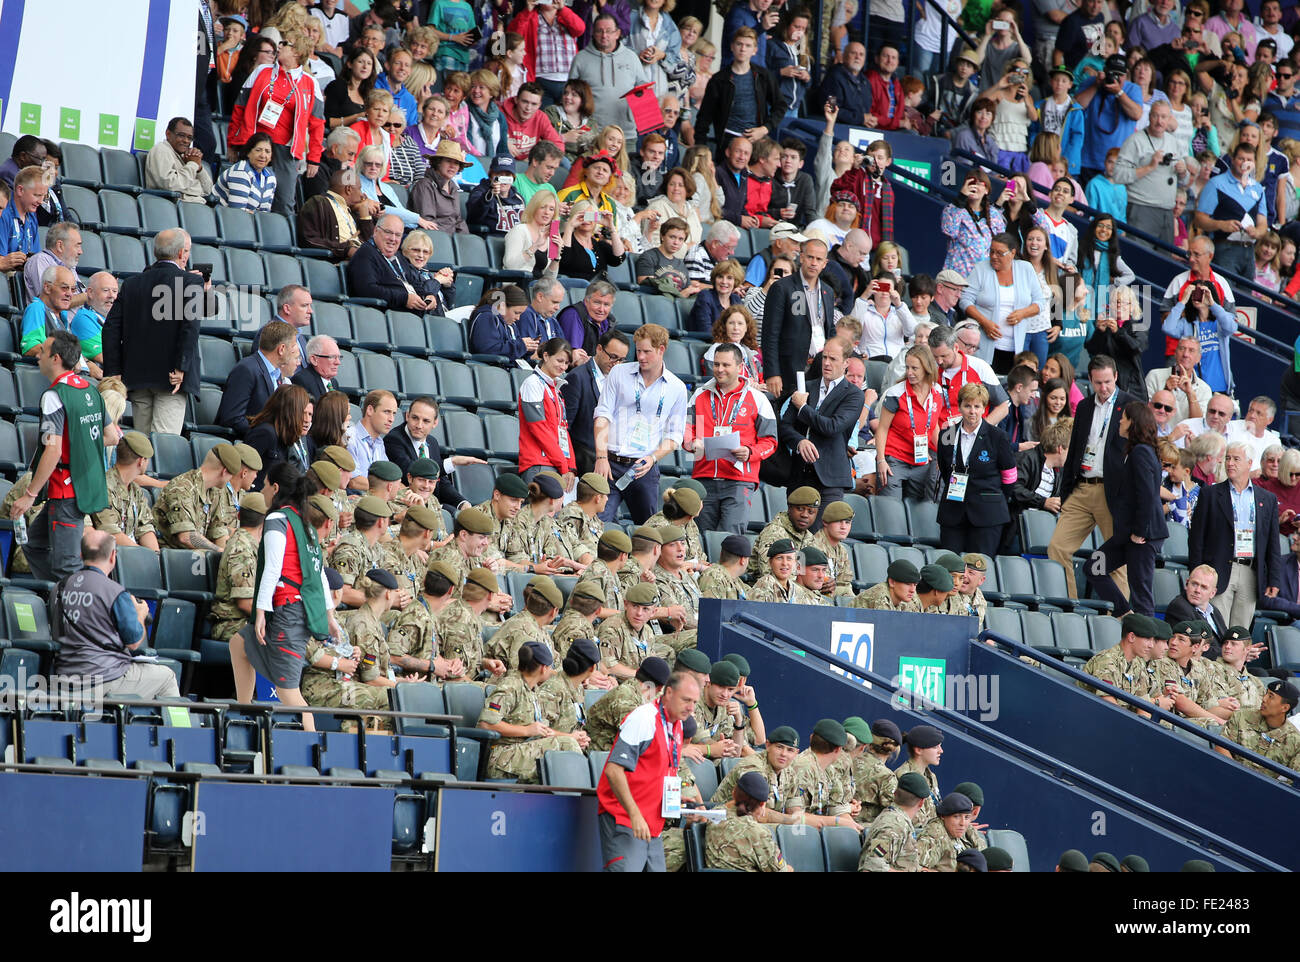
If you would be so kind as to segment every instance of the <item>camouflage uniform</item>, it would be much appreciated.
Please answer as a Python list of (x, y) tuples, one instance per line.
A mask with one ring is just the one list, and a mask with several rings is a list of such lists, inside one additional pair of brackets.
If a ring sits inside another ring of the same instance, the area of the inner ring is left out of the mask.
[(426, 570), (436, 561), (442, 561), (458, 574), (454, 586), (458, 596), (460, 588), (465, 584), (466, 578), (470, 570), (481, 565), (481, 559), (473, 560), (466, 558), (454, 540), (447, 544), (430, 552)]
[(172, 548), (186, 548), (177, 538), (181, 534), (195, 532), (213, 542), (230, 534), (230, 530), (219, 523), (215, 507), (224, 488), (205, 489), (200, 469), (195, 469), (171, 479), (163, 489), (154, 507), (155, 525), (161, 546)]
[[(1221, 732), (1224, 737), (1279, 764), (1300, 771), (1300, 731), (1286, 719), (1278, 728), (1270, 728), (1259, 710), (1242, 708), (1231, 715)], [(1277, 776), (1257, 764), (1242, 758), (1241, 760), (1246, 766), (1272, 779)]]
[(957, 872), (957, 855), (968, 847), (962, 839), (953, 839), (948, 833), (942, 819), (936, 817), (922, 831), (917, 840), (919, 863), (921, 868), (933, 869), (938, 872)]
[(623, 721), (628, 714), (643, 703), (641, 683), (631, 677), (600, 697), (586, 713), (585, 730), (591, 738), (590, 751), (607, 751), (611, 749)]
[(435, 626), (435, 617), (422, 596), (417, 595), (416, 599), (404, 609), (389, 625), (388, 642), (390, 657), (404, 656), (432, 662), (435, 657), (439, 657), (438, 642)]
[[(370, 570), (384, 566), (384, 551), (378, 544), (372, 545), (364, 533), (353, 529), (345, 532), (339, 539), (329, 557), (329, 566), (335, 568), (342, 577), (345, 586), (356, 587), (357, 581)], [(398, 587), (404, 587), (400, 582)]]
[(835, 816), (849, 813), (853, 799), (853, 792), (842, 769), (834, 764), (824, 768), (819, 764), (816, 754), (810, 749), (804, 749), (789, 766), (790, 776), (790, 799), (787, 803), (787, 810), (801, 809), (808, 814)]
[(704, 744), (732, 737), (735, 732), (734, 718), (728, 710), (729, 701), (716, 706), (709, 706), (706, 695), (703, 691), (694, 711), (697, 728), (696, 734), (692, 740), (693, 744)]
[(769, 572), (769, 562), (767, 556), (768, 549), (774, 542), (786, 538), (791, 540), (796, 551), (812, 544), (813, 536), (809, 531), (796, 531), (787, 511), (782, 511), (762, 529), (754, 546), (748, 569), (748, 573), (756, 578)]
[[(1204, 659), (1192, 659), (1185, 673), (1174, 659), (1167, 656), (1147, 662), (1148, 691), (1152, 698), (1164, 694), (1166, 682), (1174, 682), (1178, 692), (1194, 701), (1200, 707), (1206, 709), (1217, 706), (1218, 697), (1215, 692), (1218, 674)], [(1213, 720), (1200, 717), (1185, 719), (1190, 722), (1201, 725), (1222, 723), (1219, 719)]]
[(564, 548), (564, 554), (572, 560), (580, 561), (583, 556), (589, 554), (594, 558), (597, 554), (599, 537), (604, 531), (603, 522), (597, 517), (588, 517), (581, 507), (575, 502), (567, 505), (557, 514), (556, 522), (559, 532), (559, 539)]
[(421, 501), (416, 499), (414, 504), (406, 499), (411, 490), (405, 485), (400, 485), (393, 499), (387, 502), (393, 513), (392, 521), (397, 522), (401, 515), (403, 521), (406, 510), (415, 505), (422, 505), (432, 511), (438, 520), (438, 528), (434, 533), (434, 540), (440, 541), (447, 537), (441, 504), (432, 491)]
[(786, 864), (772, 832), (750, 816), (728, 818), (720, 823), (712, 823), (706, 826), (704, 859), (707, 867), (752, 872), (782, 872), (786, 870)]
[(625, 589), (620, 580), (621, 574), (613, 572), (604, 561), (596, 560), (584, 571), (578, 582), (594, 581), (600, 585), (605, 595), (605, 607), (619, 609), (623, 607), (623, 595)]
[[(323, 655), (346, 657), (329, 642), (312, 638), (308, 640), (300, 691), (308, 705), (316, 707), (357, 708), (376, 710), (388, 710), (390, 703), (387, 688), (369, 685), (356, 680), (355, 674), (351, 680), (344, 680), (339, 672), (315, 667), (314, 663)], [(351, 643), (345, 627), (344, 632), (345, 643), (341, 646), (350, 653)]]
[[(139, 544), (143, 534), (155, 533), (153, 509), (148, 497), (141, 485), (124, 483), (115, 467), (105, 472), (109, 506), (91, 516), (95, 528), (110, 534), (124, 534)], [(25, 486), (15, 485), (18, 489), (25, 490)]]
[(692, 577), (680, 568), (676, 576), (657, 564), (653, 570), (659, 590), (659, 605), (667, 607), (680, 605), (685, 611), (687, 616), (685, 625), (682, 630), (664, 634), (661, 640), (676, 652), (696, 645), (699, 603), (699, 591)]
[[(1149, 700), (1149, 679), (1145, 660), (1137, 657), (1131, 662), (1126, 661), (1121, 645), (1116, 645), (1094, 656), (1085, 664), (1083, 671), (1132, 695)], [(1077, 686), (1086, 690), (1090, 687), (1081, 682), (1076, 682)], [(1095, 693), (1102, 695), (1107, 694), (1093, 687)]]
[(766, 573), (761, 576), (750, 591), (748, 600), (757, 602), (776, 603), (797, 603), (795, 590), (797, 586), (792, 578), (784, 588), (771, 573)]
[(369, 670), (359, 666), (356, 677), (358, 681), (368, 682), (378, 678), (395, 679), (395, 670), (391, 667), (388, 644), (386, 639), (387, 629), (368, 607), (363, 607), (343, 614), (343, 626), (348, 633), (354, 646), (360, 649), (361, 657), (371, 654), (375, 659), (375, 667)]
[(510, 618), (496, 631), (488, 641), (486, 647), (486, 656), (498, 659), (505, 663), (510, 670), (518, 670), (518, 654), (521, 647), (529, 641), (536, 641), (551, 650), (551, 639), (530, 613), (522, 611)]
[(921, 612), (921, 606), (914, 596), (910, 601), (898, 605), (893, 601), (889, 591), (888, 581), (873, 586), (860, 593), (853, 601), (850, 607), (879, 610)]
[(535, 519), (530, 508), (525, 505), (507, 527), (505, 557), (512, 562), (538, 562), (543, 559), (564, 556), (566, 551), (560, 540), (555, 519), (545, 514)]
[(702, 597), (714, 598), (728, 600), (745, 600), (748, 596), (748, 590), (738, 578), (732, 575), (720, 565), (716, 564), (711, 566), (701, 573), (699, 581), (699, 590)]
[(475, 507), (486, 515), (492, 523), (493, 529), (481, 561), (485, 565), (488, 561), (500, 558), (508, 558), (508, 549), (509, 529), (515, 519), (508, 519), (504, 522), (500, 521), (495, 514), (492, 505), (491, 498)]
[(602, 652), (601, 670), (606, 671), (619, 663), (636, 670), (647, 656), (658, 655), (672, 662), (674, 658), (672, 649), (656, 640), (648, 624), (638, 633), (633, 630), (625, 614), (621, 613), (603, 621), (597, 630), (596, 637)]
[[(0, 504), (0, 518), (9, 519), (12, 506), (26, 491), (32, 479), (32, 472), (25, 472), (15, 483)], [(10, 569), (12, 574), (23, 574), (30, 573), (31, 569), (20, 546), (14, 545), (14, 552)], [(30, 530), (31, 526), (45, 504), (45, 500), (37, 500), (24, 516)]]
[(855, 797), (863, 804), (857, 819), (863, 825), (869, 824), (884, 810), (894, 803), (894, 795), (897, 785), (897, 775), (886, 766), (884, 761), (867, 749), (853, 760), (853, 775), (855, 790)]
[(976, 829), (972, 822), (967, 828), (962, 838), (963, 848), (974, 848), (980, 851), (984, 851), (989, 847), (987, 839), (983, 833)]
[(827, 606), (832, 604), (831, 599), (820, 593), (795, 582), (792, 591), (792, 602), (797, 604)]
[(751, 771), (758, 771), (768, 782), (770, 790), (767, 805), (772, 812), (783, 813), (790, 794), (791, 784), (790, 766), (778, 773), (772, 767), (766, 751), (741, 759), (723, 779), (715, 793), (709, 801), (710, 806), (725, 805), (732, 800), (735, 787), (740, 777)]
[(978, 618), (980, 629), (984, 628), (987, 609), (987, 602), (981, 590), (977, 588), (973, 596), (957, 592), (950, 595), (945, 604), (945, 613), (963, 616), (973, 616)]
[(381, 543), (378, 547), (379, 562), (378, 567), (385, 569), (394, 575), (398, 582), (399, 589), (405, 590), (410, 598), (419, 597), (422, 592), (426, 567), (414, 556), (406, 553), (400, 540), (395, 538), (391, 541)]
[(895, 770), (894, 774), (897, 780), (909, 772), (915, 772), (923, 776), (930, 788), (930, 796), (923, 801), (915, 819), (915, 824), (919, 829), (925, 826), (936, 817), (936, 806), (942, 797), (939, 791), (937, 777), (932, 770), (927, 767), (923, 768), (921, 764), (910, 759)]
[(234, 604), (238, 600), (254, 598), (258, 542), (247, 528), (239, 528), (229, 539), (222, 554), (218, 568), (215, 597), (211, 610), (211, 617), (213, 624), (211, 637), (217, 640), (226, 641), (247, 623), (248, 617)]
[(582, 615), (575, 610), (569, 610), (556, 622), (550, 639), (552, 647), (561, 662), (566, 655), (572, 642), (579, 638), (594, 638), (596, 634), (596, 629), (586, 616)]
[(477, 678), (484, 655), (481, 623), (477, 615), (463, 602), (457, 598), (434, 617), (434, 633), (441, 651), (441, 657), (449, 659), (460, 659), (465, 670), (465, 676), (459, 680), (473, 681)]
[[(232, 483), (228, 482), (218, 490), (212, 506), (212, 524), (224, 530), (227, 535), (238, 529), (239, 499), (240, 495), (235, 490)], [(210, 536), (210, 540), (216, 540)]]
[(1243, 668), (1239, 674), (1230, 664), (1220, 661), (1211, 663), (1216, 665), (1220, 676), (1220, 697), (1237, 697), (1241, 709), (1252, 708), (1257, 709), (1261, 706), (1263, 695), (1266, 690), (1263, 681)]
[(859, 861), (858, 872), (885, 872), (891, 870), (915, 872), (920, 868), (916, 826), (900, 809), (892, 805), (882, 812), (869, 826)]
[(708, 556), (703, 544), (702, 535), (694, 518), (685, 518), (678, 521), (668, 521), (662, 510), (646, 519), (645, 526), (653, 528), (659, 528), (672, 525), (680, 528), (685, 531), (687, 548), (685, 562), (700, 561), (707, 562)]
[(835, 584), (831, 597), (842, 595), (851, 596), (855, 593), (852, 585), (854, 570), (849, 550), (843, 541), (833, 545), (823, 529), (813, 536), (812, 544), (824, 552), (828, 560), (828, 570)]
[[(522, 783), (539, 783), (538, 763), (546, 751), (580, 751), (576, 739), (569, 735), (535, 737), (503, 736), (491, 745), (486, 778), (504, 778), (515, 777)], [(528, 687), (521, 675), (512, 673), (505, 676), (489, 697), (479, 718), (480, 723), (493, 724), (501, 723), (525, 726), (544, 719), (538, 692)]]
[(585, 711), (585, 691), (581, 685), (575, 687), (563, 672), (556, 672), (538, 688), (538, 697), (542, 707), (544, 723), (555, 731), (566, 734), (570, 734), (583, 727), (586, 718)]

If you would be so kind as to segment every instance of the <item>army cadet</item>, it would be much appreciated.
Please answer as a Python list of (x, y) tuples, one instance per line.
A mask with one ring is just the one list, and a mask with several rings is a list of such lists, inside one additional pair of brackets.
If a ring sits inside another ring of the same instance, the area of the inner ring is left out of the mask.
[(798, 604), (829, 605), (830, 601), (822, 592), (823, 584), (829, 580), (829, 568), (826, 555), (814, 545), (809, 544), (800, 552), (792, 600)]
[(820, 827), (839, 824), (854, 825), (853, 818), (860, 809), (842, 769), (835, 764), (848, 738), (841, 723), (833, 719), (822, 719), (815, 726), (807, 749), (798, 755), (790, 767), (790, 797), (786, 805), (787, 814), (801, 814), (803, 823)]
[(982, 554), (971, 552), (961, 556), (964, 567), (962, 586), (952, 597), (949, 602), (950, 608), (957, 606), (961, 609), (952, 612), (958, 614), (967, 614), (978, 618), (980, 630), (984, 630), (987, 611), (987, 601), (981, 589), (987, 578), (987, 559)]
[(760, 821), (777, 824), (799, 824), (801, 815), (786, 815), (784, 809), (789, 796), (790, 766), (798, 753), (798, 733), (791, 726), (779, 726), (768, 734), (765, 750), (740, 760), (724, 778), (709, 802), (710, 806), (731, 805), (733, 788), (740, 777), (748, 772), (757, 772), (767, 780), (770, 789), (767, 809)]
[(810, 530), (817, 518), (821, 503), (820, 495), (816, 488), (804, 485), (790, 493), (787, 498), (787, 510), (780, 513), (762, 529), (756, 542), (748, 573), (756, 579), (767, 573), (769, 560), (768, 549), (773, 542), (784, 539), (790, 540), (796, 550), (812, 541), (813, 535)]
[(367, 493), (389, 504), (395, 519), (404, 516), (405, 505), (396, 503), (396, 497), (401, 485), (401, 468), (393, 462), (379, 460), (371, 462), (367, 470)]
[(920, 872), (918, 844), (920, 810), (924, 801), (928, 798), (928, 787), (923, 777), (913, 771), (900, 776), (893, 802), (869, 826), (863, 845), (858, 868), (859, 872)]
[(399, 675), (396, 667), (391, 663), (387, 641), (387, 630), (383, 623), (383, 617), (396, 601), (399, 590), (398, 583), (392, 573), (378, 567), (366, 572), (358, 582), (358, 587), (364, 596), (364, 602), (357, 610), (344, 614), (343, 623), (353, 644), (361, 650), (362, 664), (356, 676), (358, 681), (377, 687), (392, 687), (401, 681), (424, 681), (423, 674)]
[(365, 598), (357, 583), (367, 571), (382, 566), (385, 556), (379, 544), (387, 530), (392, 510), (386, 501), (374, 495), (364, 495), (354, 505), (354, 527), (339, 537), (329, 559), (330, 566), (338, 570), (344, 580), (343, 603), (351, 607), (359, 607), (365, 603)]
[[(6, 519), (10, 517), (11, 509), (15, 502), (24, 495), (30, 485), (32, 474), (29, 470), (20, 476), (0, 503), (0, 518)], [(31, 570), (21, 546), (14, 544), (13, 549), (13, 556), (10, 562), (10, 572), (14, 574), (27, 574)], [(24, 517), (30, 529), (33, 522), (45, 505), (43, 497), (29, 508)]]
[[(1150, 654), (1153, 646), (1155, 628), (1151, 619), (1135, 612), (1128, 612), (1121, 622), (1122, 637), (1120, 643), (1094, 656), (1085, 664), (1083, 671), (1129, 694), (1149, 701), (1153, 700), (1149, 691), (1145, 660)], [(1094, 687), (1095, 692), (1112, 704), (1121, 704), (1116, 698)], [(1161, 693), (1154, 693), (1162, 700), (1161, 707), (1169, 707), (1173, 702)], [(1149, 713), (1137, 710), (1144, 717), (1150, 717)], [(1078, 686), (1087, 689), (1086, 685), (1079, 681)]]
[(905, 559), (898, 559), (890, 563), (887, 569), (887, 580), (863, 591), (853, 600), (852, 607), (881, 610), (919, 612), (921, 608), (915, 597), (917, 584), (920, 580), (920, 573), (913, 563)]
[[(1234, 713), (1223, 728), (1222, 736), (1278, 764), (1300, 771), (1300, 730), (1287, 721), (1300, 699), (1300, 691), (1289, 681), (1275, 680), (1268, 685), (1259, 709), (1242, 709)], [(1232, 756), (1228, 750), (1215, 745), (1215, 750), (1226, 756), (1236, 757), (1248, 767), (1269, 777), (1275, 777), (1273, 773), (1243, 756)]]
[(245, 493), (241, 499), (238, 520), (239, 527), (227, 543), (218, 566), (215, 595), (210, 614), (212, 622), (211, 637), (219, 641), (228, 641), (230, 636), (244, 627), (253, 611), (258, 544), (262, 535), (263, 524), (268, 508), (261, 493)]
[(887, 762), (892, 761), (900, 749), (903, 736), (895, 723), (888, 719), (879, 719), (870, 725), (870, 739), (866, 742), (864, 751), (854, 760), (853, 777), (855, 796), (862, 805), (857, 821), (863, 825), (867, 825), (892, 803), (897, 781), (895, 773), (887, 767)]
[(1070, 849), (1062, 853), (1055, 870), (1058, 873), (1087, 873), (1089, 869), (1089, 861), (1086, 855), (1076, 849)]
[(854, 779), (854, 766), (858, 758), (864, 754), (867, 746), (871, 741), (870, 726), (859, 716), (848, 716), (842, 723), (847, 735), (846, 745), (837, 762), (848, 782), (851, 791), (856, 799), (856, 785)]
[(927, 564), (920, 569), (916, 590), (916, 600), (922, 612), (942, 614), (947, 613), (947, 600), (954, 590), (954, 581), (949, 571), (940, 564)]
[(1241, 708), (1260, 708), (1265, 687), (1261, 679), (1247, 670), (1246, 665), (1250, 651), (1251, 636), (1248, 630), (1239, 626), (1232, 626), (1226, 632), (1221, 644), (1220, 659), (1217, 663), (1221, 679), (1220, 688), (1222, 693), (1236, 698)]
[(918, 774), (924, 779), (929, 789), (921, 807), (919, 818), (914, 820), (918, 828), (923, 828), (935, 814), (935, 807), (941, 797), (936, 776), (932, 768), (939, 765), (942, 754), (943, 733), (933, 726), (919, 725), (908, 730), (903, 740), (909, 758), (894, 772), (900, 783), (904, 774), (911, 772)]
[(687, 542), (686, 531), (672, 524), (658, 528), (663, 543), (658, 563), (652, 570), (662, 606), (674, 612), (680, 610), (681, 616), (674, 615), (659, 625), (665, 631), (660, 640), (676, 650), (695, 646), (698, 621), (699, 591), (693, 577), (686, 568)]
[(794, 578), (799, 561), (796, 545), (787, 537), (767, 543), (766, 550), (768, 558), (768, 571), (759, 577), (749, 595), (750, 601), (773, 603), (796, 603), (797, 599), (795, 591), (796, 585)]
[[(981, 851), (986, 861), (986, 871), (1003, 873), (1013, 871), (1014, 861), (1010, 852), (1000, 847), (990, 846)], [(968, 848), (965, 852), (972, 852), (972, 848)], [(1137, 858), (1135, 855), (1128, 858)]]
[(751, 551), (749, 539), (742, 535), (731, 534), (726, 537), (721, 544), (717, 563), (710, 566), (700, 575), (699, 586), (701, 596), (729, 600), (744, 600), (747, 596), (747, 590), (739, 578), (749, 566)]
[[(118, 546), (138, 545), (159, 551), (151, 502), (138, 482), (140, 478), (147, 476), (148, 461), (155, 453), (148, 436), (136, 431), (127, 431), (117, 445), (115, 464), (106, 471), (108, 507), (92, 515), (94, 528), (113, 535)], [(15, 485), (24, 491), (25, 486)]]
[(591, 638), (577, 638), (562, 661), (562, 671), (554, 674), (539, 688), (539, 699), (541, 703), (544, 723), (558, 733), (573, 735), (584, 751), (590, 744), (590, 737), (582, 728), (586, 721), (585, 694), (589, 681), (597, 669), (599, 662), (599, 650)]
[(519, 671), (508, 674), (488, 698), (478, 721), (478, 728), (499, 732), (502, 737), (491, 745), (487, 769), (488, 778), (516, 778), (524, 784), (540, 782), (539, 762), (546, 751), (580, 751), (578, 740), (572, 735), (559, 734), (544, 723), (538, 688), (553, 674), (553, 656), (549, 646), (529, 641), (519, 648)]
[(509, 560), (509, 538), (510, 530), (528, 494), (528, 486), (518, 474), (504, 472), (496, 475), (493, 492), (490, 499), (474, 506), (488, 518), (492, 525), (484, 555), (485, 563), (496, 572), (526, 570), (529, 562)]
[[(355, 680), (360, 666), (361, 650), (352, 644), (345, 629), (340, 641), (309, 639), (304, 657), (305, 663), (301, 684), (301, 692), (308, 705), (315, 707), (358, 708), (374, 710), (388, 710), (389, 696), (386, 688), (374, 686)], [(342, 577), (333, 569), (325, 569), (330, 590), (337, 604), (343, 585)]]
[(627, 563), (633, 546), (632, 540), (621, 529), (612, 528), (600, 534), (596, 556), (580, 577), (579, 584), (590, 583), (598, 585), (606, 607), (615, 611), (621, 609), (623, 601), (623, 590), (620, 580), (620, 573)]
[[(621, 592), (626, 598), (626, 592), (637, 584), (646, 583), (653, 585), (656, 581), (654, 570), (659, 563), (662, 553), (662, 529), (644, 525), (633, 530), (630, 542), (632, 551), (624, 565), (618, 572)], [(651, 615), (651, 630), (656, 636), (662, 632), (660, 622), (676, 618), (684, 622), (687, 616), (683, 607), (670, 605), (656, 605)]]
[(949, 574), (953, 583), (953, 590), (947, 597), (942, 607), (942, 613), (956, 615), (967, 615), (968, 611), (964, 602), (959, 596), (964, 586), (965, 562), (954, 553), (945, 551), (936, 556), (933, 563), (945, 569)]
[(352, 528), (353, 518), (352, 504), (341, 486), (342, 473), (336, 464), (330, 461), (318, 460), (309, 466), (306, 476), (314, 487), (314, 492), (327, 497), (333, 502), (340, 518), (338, 527), (332, 531), (330, 540), (325, 546), (331, 550), (343, 531)]
[(556, 519), (566, 556), (583, 564), (588, 564), (596, 558), (598, 539), (605, 527), (598, 516), (605, 508), (609, 494), (609, 482), (599, 474), (589, 472), (582, 475), (576, 485), (576, 500), (562, 508)]
[(552, 631), (551, 642), (559, 657), (563, 658), (573, 640), (580, 637), (595, 638), (597, 616), (605, 607), (604, 595), (598, 582), (589, 580), (578, 582), (572, 590), (563, 612)]
[[(487, 561), (487, 549), (492, 529), (492, 520), (485, 514), (476, 508), (464, 508), (456, 515), (452, 541), (430, 553), (430, 564), (435, 560), (444, 561), (459, 574), (458, 586), (463, 583), (470, 569), (480, 565), (491, 569), (492, 565)], [(501, 624), (513, 605), (513, 600), (508, 593), (496, 591), (481, 618), (482, 625)]]
[(1113, 854), (1106, 852), (1098, 852), (1091, 859), (1089, 865), (1089, 873), (1120, 873), (1120, 862)]
[(238, 508), (240, 495), (244, 492), (250, 490), (263, 469), (263, 462), (259, 452), (246, 443), (238, 442), (234, 446), (239, 455), (241, 467), (224, 487), (213, 505), (213, 516), (216, 522), (233, 534), (237, 527)]
[(849, 535), (854, 515), (853, 509), (846, 501), (836, 501), (826, 506), (822, 514), (822, 528), (813, 536), (812, 544), (827, 556), (828, 580), (821, 592), (831, 597), (841, 595), (851, 596), (855, 593), (852, 585), (854, 571), (851, 555), (845, 542)]
[(526, 642), (532, 641), (551, 649), (551, 640), (545, 629), (555, 621), (564, 602), (562, 593), (549, 576), (539, 575), (530, 579), (524, 590), (524, 610), (512, 616), (492, 636), (487, 643), (486, 650), (489, 656), (504, 662), (509, 669), (517, 669), (519, 648)]
[(436, 532), (442, 524), (440, 517), (428, 508), (418, 504), (406, 506), (404, 518), (397, 529), (397, 537), (379, 543), (380, 566), (393, 573), (401, 587), (402, 598), (395, 607), (401, 611), (419, 594), (428, 561), (428, 555)]
[(772, 833), (758, 823), (766, 821), (766, 809), (771, 788), (768, 781), (759, 771), (747, 771), (736, 780), (729, 799), (735, 814), (721, 822), (711, 823), (705, 828), (705, 867), (750, 872), (793, 872), (793, 867), (786, 863)]
[(635, 708), (658, 698), (671, 673), (668, 663), (660, 657), (650, 655), (639, 665), (634, 674), (596, 701), (587, 713), (585, 729), (591, 739), (589, 747), (591, 751), (608, 751), (612, 747), (624, 718)]
[(404, 485), (399, 487), (393, 501), (408, 508), (412, 506), (422, 506), (433, 512), (439, 521), (438, 528), (435, 532), (435, 541), (441, 541), (448, 537), (442, 518), (442, 507), (435, 493), (440, 471), (438, 465), (429, 458), (416, 458), (407, 465)]
[(561, 542), (555, 515), (563, 505), (564, 488), (560, 476), (548, 470), (538, 473), (528, 485), (525, 503), (507, 528), (505, 556), (511, 561), (522, 564), (524, 572), (551, 575), (568, 572), (583, 573), (587, 567), (567, 556), (565, 547)]
[(1154, 651), (1149, 663), (1148, 682), (1150, 695), (1163, 695), (1172, 698), (1172, 710), (1199, 725), (1220, 725), (1240, 706), (1235, 698), (1224, 698), (1225, 704), (1220, 704), (1215, 692), (1217, 674), (1207, 661), (1193, 658), (1193, 649), (1200, 646), (1199, 624), (1192, 621), (1183, 621), (1173, 625), (1166, 656), (1160, 657)]
[(957, 857), (968, 847), (964, 840), (974, 806), (971, 800), (957, 791), (945, 796), (936, 806), (936, 817), (925, 825), (917, 839), (918, 859), (921, 868), (941, 872), (957, 872)]
[(670, 525), (682, 529), (687, 546), (683, 565), (689, 571), (700, 571), (708, 566), (707, 555), (704, 549), (702, 536), (695, 520), (702, 509), (702, 496), (680, 481), (664, 492), (664, 509), (646, 519), (645, 526), (659, 528)]
[(649, 655), (672, 656), (672, 648), (658, 643), (649, 626), (649, 621), (656, 608), (656, 588), (650, 584), (638, 584), (625, 593), (623, 612), (604, 620), (598, 628), (597, 638), (602, 650), (602, 671), (618, 679), (630, 678), (642, 661)]
[(970, 816), (970, 821), (963, 839), (967, 847), (973, 847), (982, 851), (988, 848), (987, 839), (982, 830), (988, 826), (977, 822), (978, 818), (983, 807), (985, 797), (981, 787), (975, 783), (969, 781), (960, 783), (952, 790), (970, 799), (973, 807)]
[[(498, 677), (506, 673), (508, 667), (501, 661), (484, 655), (481, 617), (500, 590), (494, 574), (484, 566), (469, 570), (458, 596), (435, 616), (434, 631), (442, 656), (460, 661), (464, 669), (464, 677), (449, 676), (450, 680), (475, 681), (483, 670)], [(452, 570), (450, 565), (444, 564), (435, 565), (435, 559), (428, 570), (434, 572)]]
[(708, 683), (704, 688), (696, 705), (694, 716), (697, 722), (697, 732), (693, 740), (694, 744), (703, 745), (706, 760), (752, 754), (742, 739), (734, 738), (741, 715), (740, 705), (732, 700), (739, 681), (739, 673), (733, 662), (719, 661), (711, 666)]
[(323, 460), (334, 464), (340, 471), (340, 484), (343, 489), (348, 489), (351, 485), (356, 468), (356, 461), (343, 445), (331, 445), (320, 449), (317, 453), (318, 460)]
[(421, 592), (414, 604), (409, 605), (389, 624), (388, 641), (390, 662), (403, 672), (428, 674), (440, 680), (464, 677), (465, 669), (459, 658), (440, 657), (439, 641), (435, 628), (437, 618), (454, 600), (454, 572), (442, 562), (435, 562), (423, 575)]
[[(701, 694), (709, 683), (709, 678), (712, 668), (712, 663), (708, 656), (697, 648), (689, 648), (678, 652), (672, 670), (676, 672), (682, 672), (692, 675), (697, 681)], [(692, 744), (688, 741), (683, 748), (683, 755), (697, 761), (703, 761), (707, 758), (702, 745)]]
[(213, 551), (221, 551), (232, 532), (217, 524), (213, 514), (214, 506), (224, 488), (243, 467), (241, 459), (234, 446), (223, 442), (216, 445), (210, 450), (199, 467), (174, 478), (164, 488), (154, 508), (156, 530), (161, 534), (163, 547)]
[(1240, 707), (1238, 685), (1230, 685), (1218, 668), (1218, 663), (1209, 657), (1209, 652), (1213, 648), (1217, 656), (1221, 654), (1221, 649), (1215, 638), (1213, 627), (1204, 621), (1198, 621), (1199, 634), (1191, 638), (1192, 672), (1194, 676), (1206, 678), (1206, 702), (1201, 706), (1208, 709), (1215, 715), (1226, 720), (1229, 714)]
[(989, 869), (984, 853), (974, 849), (965, 848), (956, 857), (956, 872), (964, 872), (987, 873)]

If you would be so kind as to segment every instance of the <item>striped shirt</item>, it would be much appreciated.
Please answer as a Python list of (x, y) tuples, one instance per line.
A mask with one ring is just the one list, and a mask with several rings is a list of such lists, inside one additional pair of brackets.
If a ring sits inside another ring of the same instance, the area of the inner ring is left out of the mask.
[(256, 171), (247, 160), (242, 160), (221, 173), (213, 190), (213, 197), (220, 205), (230, 208), (269, 212), (277, 189), (277, 178), (269, 165), (260, 172)]

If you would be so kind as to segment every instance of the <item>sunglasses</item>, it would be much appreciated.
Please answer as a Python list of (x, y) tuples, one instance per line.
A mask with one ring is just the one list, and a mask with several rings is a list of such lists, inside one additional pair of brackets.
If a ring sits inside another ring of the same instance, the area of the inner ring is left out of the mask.
[(1296, 75), (1292, 72), (1283, 72), (1279, 71), (1276, 76), (1280, 79), (1289, 79)]
[(400, 130), (405, 129), (406, 124), (399, 122), (391, 122), (383, 125), (383, 129), (396, 130)]
[(1176, 409), (1174, 406), (1155, 402), (1151, 402), (1151, 406), (1153, 409), (1167, 412), (1172, 412)]

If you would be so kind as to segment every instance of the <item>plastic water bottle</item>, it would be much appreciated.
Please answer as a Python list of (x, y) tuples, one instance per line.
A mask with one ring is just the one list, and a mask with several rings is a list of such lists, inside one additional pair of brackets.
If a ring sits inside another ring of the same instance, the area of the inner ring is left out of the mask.
[(16, 545), (25, 545), (28, 541), (28, 533), (27, 524), (24, 516), (20, 515), (19, 517), (13, 520), (13, 538)]

